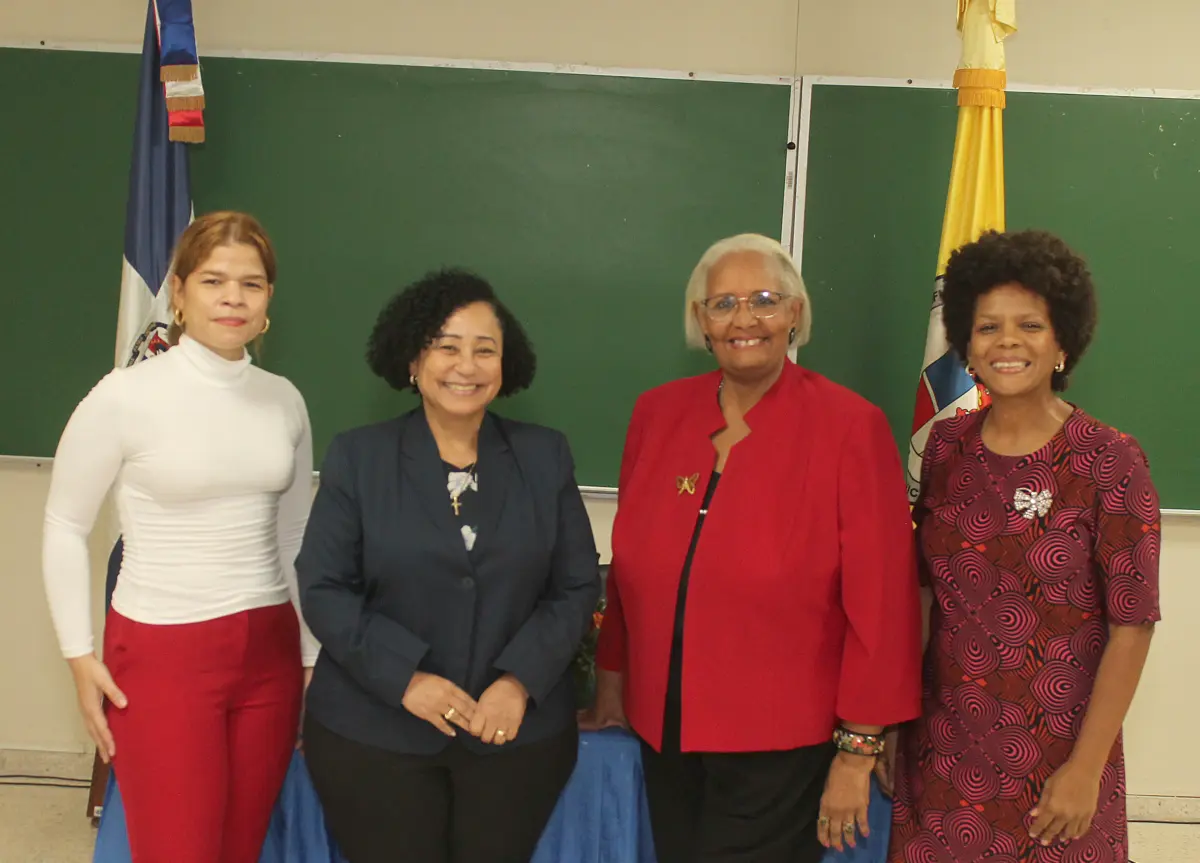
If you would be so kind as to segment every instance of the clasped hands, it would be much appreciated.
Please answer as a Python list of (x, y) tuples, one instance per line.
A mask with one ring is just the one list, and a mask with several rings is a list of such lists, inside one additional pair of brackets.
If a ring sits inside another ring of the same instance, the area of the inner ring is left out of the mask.
[(487, 744), (501, 745), (516, 739), (525, 712), (529, 692), (512, 674), (504, 674), (486, 689), (477, 701), (452, 682), (439, 676), (423, 672), (415, 672), (407, 688), (401, 703), (409, 712), (431, 724), (444, 734), (451, 737), (457, 736), (457, 729), (463, 730)]

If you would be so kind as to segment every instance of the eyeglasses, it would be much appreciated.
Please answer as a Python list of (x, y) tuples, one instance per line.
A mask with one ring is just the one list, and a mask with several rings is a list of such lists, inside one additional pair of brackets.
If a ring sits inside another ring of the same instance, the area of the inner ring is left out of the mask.
[(722, 321), (731, 318), (740, 304), (744, 302), (753, 316), (759, 319), (767, 319), (777, 314), (782, 304), (790, 296), (772, 291), (758, 291), (744, 297), (738, 297), (732, 294), (725, 294), (707, 298), (699, 302), (711, 320)]

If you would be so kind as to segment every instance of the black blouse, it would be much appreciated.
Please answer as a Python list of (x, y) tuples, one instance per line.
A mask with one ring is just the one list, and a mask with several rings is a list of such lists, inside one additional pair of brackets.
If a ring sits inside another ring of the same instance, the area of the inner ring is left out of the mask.
[(710, 479), (697, 518), (690, 544), (684, 563), (677, 594), (672, 645), (669, 662), (669, 674), (665, 700), (662, 752), (679, 752), (680, 746), (682, 657), (686, 600), (692, 562), (706, 515), (710, 507), (721, 473), (714, 471)]

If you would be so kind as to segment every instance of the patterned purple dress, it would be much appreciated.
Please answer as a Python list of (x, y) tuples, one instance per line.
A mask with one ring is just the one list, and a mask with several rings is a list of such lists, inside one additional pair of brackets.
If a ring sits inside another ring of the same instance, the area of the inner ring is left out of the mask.
[(922, 575), (935, 591), (930, 643), (925, 659), (923, 716), (906, 730), (897, 761), (896, 795), (889, 863), (1125, 863), (1128, 859), (1123, 748), (1118, 738), (1105, 767), (1097, 813), (1089, 833), (1074, 842), (1044, 848), (1028, 836), (1030, 810), (1038, 803), (1045, 781), (1068, 760), (1087, 709), (1110, 624), (1137, 625), (1158, 621), (1159, 504), (1144, 454), (1132, 438), (1103, 425), (1076, 408), (1057, 435), (1039, 451), (1022, 457), (999, 457), (984, 448), (980, 434), (987, 408), (935, 424), (925, 451), (921, 495), (914, 509), (921, 549)]

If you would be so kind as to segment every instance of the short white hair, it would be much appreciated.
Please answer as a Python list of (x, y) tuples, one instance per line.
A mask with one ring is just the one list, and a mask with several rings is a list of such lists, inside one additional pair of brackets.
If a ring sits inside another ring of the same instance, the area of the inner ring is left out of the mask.
[(792, 347), (799, 347), (808, 343), (811, 334), (812, 316), (811, 303), (801, 273), (787, 250), (777, 241), (761, 234), (745, 233), (719, 240), (708, 248), (696, 265), (688, 282), (685, 295), (684, 324), (686, 343), (691, 348), (705, 349), (705, 335), (697, 319), (696, 304), (706, 299), (710, 272), (719, 261), (729, 254), (751, 252), (760, 254), (777, 281), (779, 292), (789, 297), (798, 298), (801, 304), (800, 316), (796, 324), (796, 337)]

